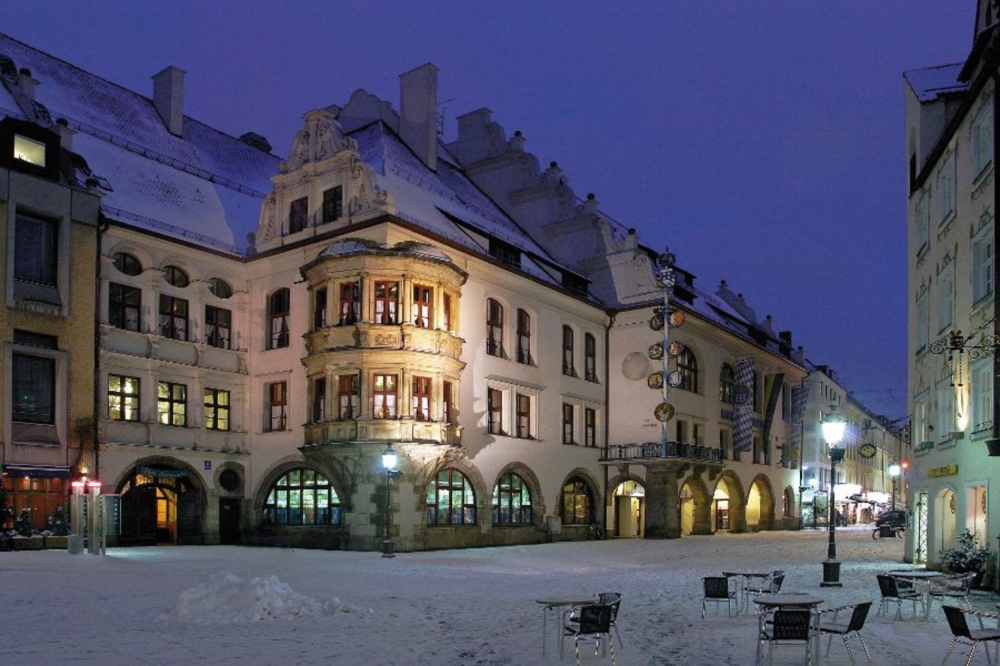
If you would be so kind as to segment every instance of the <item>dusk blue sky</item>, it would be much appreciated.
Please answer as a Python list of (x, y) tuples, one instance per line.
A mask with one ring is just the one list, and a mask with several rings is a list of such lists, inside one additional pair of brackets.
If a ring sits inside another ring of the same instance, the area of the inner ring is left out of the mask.
[(703, 287), (712, 291), (723, 278), (762, 318), (771, 313), (777, 330), (790, 330), (811, 361), (832, 366), (845, 386), (874, 411), (895, 418), (906, 416), (906, 176), (903, 134), (903, 70), (962, 61), (972, 46), (975, 0), (841, 0), (837, 2), (721, 0), (614, 2), (509, 1), (505, 2), (173, 0), (169, 2), (5, 0), (0, 8), (0, 31), (112, 81), (151, 96), (151, 76), (169, 64), (185, 69), (185, 112), (234, 136), (253, 130), (269, 139), (278, 155), (286, 156), (304, 111), (345, 101), (361, 87), (398, 106), (398, 75), (428, 61), (437, 65), (446, 141), (455, 139), (455, 116), (486, 106), (509, 135), (520, 129), (543, 166), (557, 160), (578, 196), (595, 193), (604, 212), (627, 227), (636, 227), (644, 243), (658, 249), (668, 245)]

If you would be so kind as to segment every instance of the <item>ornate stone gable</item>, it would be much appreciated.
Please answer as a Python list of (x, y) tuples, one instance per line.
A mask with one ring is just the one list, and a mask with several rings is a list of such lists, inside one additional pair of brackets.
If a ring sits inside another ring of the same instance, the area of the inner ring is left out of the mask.
[(337, 121), (329, 111), (321, 109), (307, 112), (304, 116), (305, 126), (296, 133), (288, 161), (280, 163), (279, 170), (281, 174), (300, 169), (307, 163), (324, 161), (345, 150), (357, 151), (357, 143), (352, 138), (344, 136)]

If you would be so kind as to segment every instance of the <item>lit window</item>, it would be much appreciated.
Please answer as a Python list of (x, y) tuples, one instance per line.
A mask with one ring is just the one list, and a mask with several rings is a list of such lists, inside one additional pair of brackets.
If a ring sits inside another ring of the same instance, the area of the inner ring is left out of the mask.
[(428, 484), (427, 499), (427, 522), (428, 526), (441, 525), (476, 525), (476, 506), (475, 495), (470, 482), (458, 469), (445, 469), (438, 473)]
[(305, 467), (289, 471), (284, 475), (271, 487), (264, 505), (264, 519), (266, 523), (280, 525), (339, 525), (342, 521), (342, 507), (338, 494), (330, 482), (321, 474)]
[(413, 324), (418, 327), (423, 328), (431, 328), (433, 324), (433, 288), (421, 285), (414, 285), (413, 290)]
[(508, 473), (500, 476), (493, 490), (493, 524), (525, 525), (531, 524), (533, 518), (531, 493), (529, 487), (522, 477), (515, 473)]
[(373, 402), (373, 410), (374, 418), (379, 419), (391, 419), (397, 417), (397, 376), (393, 374), (375, 374), (374, 379)]
[(186, 385), (170, 382), (158, 382), (158, 394), (157, 411), (159, 424), (186, 427)]
[(394, 324), (398, 323), (397, 317), (398, 295), (398, 283), (394, 282), (375, 282), (375, 324)]
[(42, 167), (46, 166), (45, 144), (21, 135), (14, 134), (14, 158)]
[(109, 419), (119, 421), (138, 421), (140, 417), (140, 378), (110, 374), (108, 380), (108, 397)]
[(204, 391), (204, 405), (205, 427), (211, 430), (227, 431), (230, 430), (230, 392), (225, 390), (206, 388)]
[(571, 524), (584, 525), (595, 522), (594, 503), (590, 489), (585, 482), (578, 478), (573, 478), (562, 488), (562, 524)]
[(412, 382), (413, 418), (418, 421), (430, 421), (431, 378), (427, 377), (414, 377)]
[(355, 418), (358, 412), (360, 396), (359, 383), (359, 377), (356, 373), (347, 375), (340, 375), (338, 378), (338, 419), (343, 420)]
[(357, 323), (360, 318), (360, 282), (355, 281), (348, 283), (341, 283), (340, 288), (340, 312), (339, 321), (340, 325), (348, 325)]

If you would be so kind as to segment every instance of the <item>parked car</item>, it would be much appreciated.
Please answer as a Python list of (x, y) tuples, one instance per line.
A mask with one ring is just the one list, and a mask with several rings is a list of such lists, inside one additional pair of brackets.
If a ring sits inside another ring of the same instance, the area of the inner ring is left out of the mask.
[(901, 509), (896, 509), (883, 512), (875, 519), (875, 526), (880, 527), (884, 525), (895, 528), (906, 527), (907, 518), (906, 511)]

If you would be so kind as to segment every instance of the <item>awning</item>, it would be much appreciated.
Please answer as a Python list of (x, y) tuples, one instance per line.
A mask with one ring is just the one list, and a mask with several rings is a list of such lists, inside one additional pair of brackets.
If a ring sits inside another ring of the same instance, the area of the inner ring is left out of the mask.
[(11, 463), (2, 465), (4, 474), (13, 477), (48, 478), (71, 478), (71, 468), (68, 466)]

